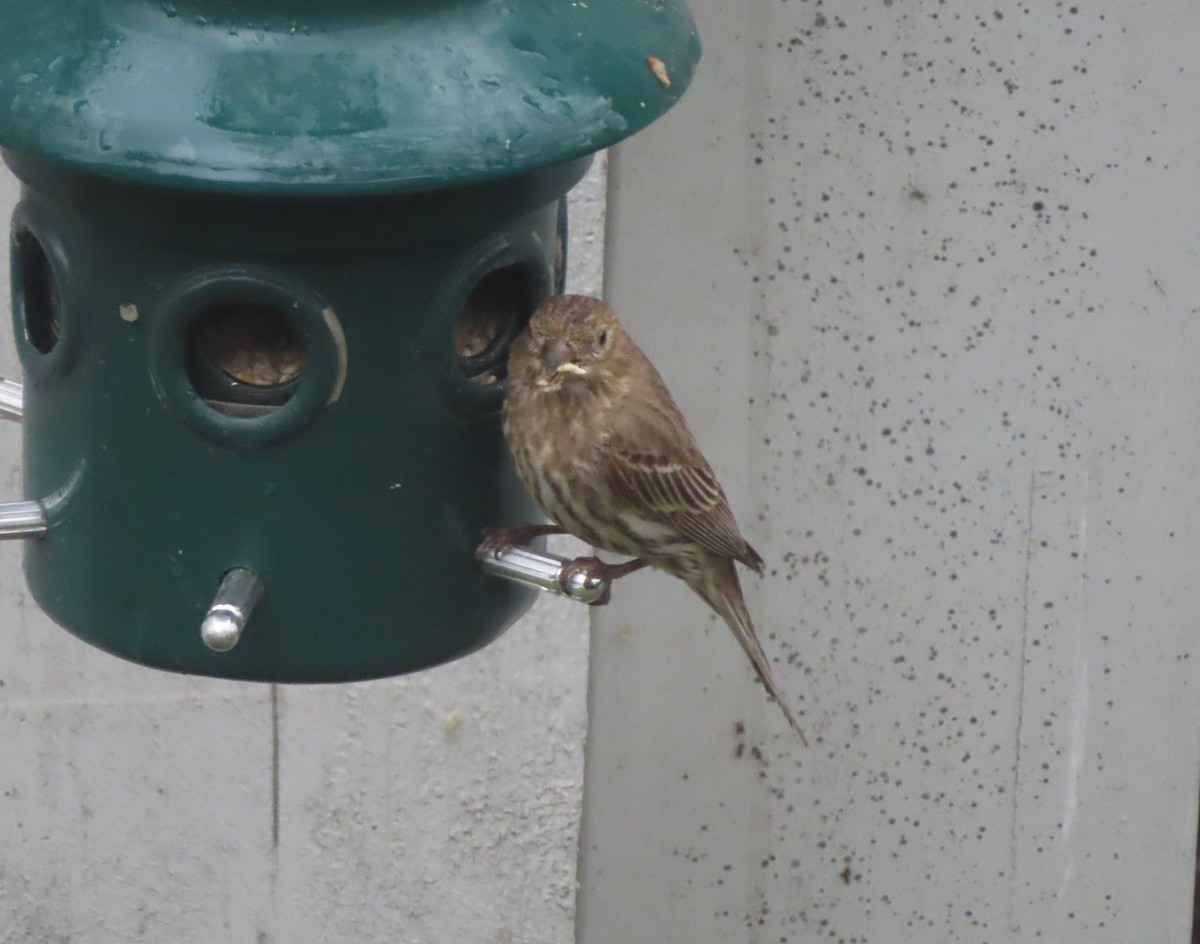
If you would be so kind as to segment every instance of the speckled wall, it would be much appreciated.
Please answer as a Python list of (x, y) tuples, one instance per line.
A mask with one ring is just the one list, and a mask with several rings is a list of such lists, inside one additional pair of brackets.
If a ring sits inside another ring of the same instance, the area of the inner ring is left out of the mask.
[[(16, 543), (0, 544), (0, 944), (134, 944), (297, 944), (352, 941), (356, 944), (559, 944), (572, 936), (585, 717), (587, 610), (561, 599), (546, 599), (498, 642), (461, 661), (418, 675), (378, 682), (321, 687), (238, 684), (177, 676), (128, 665), (55, 628), (35, 607), (25, 590)], [(598, 292), (602, 263), (603, 161), (573, 195), (570, 283), (576, 290)], [(19, 495), (19, 426), (0, 422), (0, 500)], [(0, 377), (19, 377), (7, 316), (0, 334)], [(15, 181), (0, 171), (0, 216), (7, 220), (16, 196)], [(0, 304), (8, 312), (7, 253), (3, 255)]]
[(620, 942), (1129, 942), (1189, 940), (1200, 736), (1200, 532), (1195, 485), (1200, 467), (1200, 164), (1200, 7), (1178, 0), (1003, 4), (930, 0), (694, 2), (706, 52), (696, 83), (675, 113), (616, 152), (610, 199), (609, 295), (675, 390), (768, 571), (747, 593), (781, 686), (800, 712), (811, 746), (804, 747), (762, 693), (728, 631), (681, 587), (654, 573), (629, 577), (596, 624), (581, 900), (581, 944)]

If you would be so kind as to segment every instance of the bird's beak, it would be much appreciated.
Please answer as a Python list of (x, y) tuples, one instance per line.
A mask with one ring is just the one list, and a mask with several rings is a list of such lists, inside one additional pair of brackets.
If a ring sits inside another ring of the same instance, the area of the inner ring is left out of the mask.
[(560, 339), (546, 343), (542, 351), (542, 361), (550, 375), (563, 374), (567, 373), (582, 376), (587, 375), (587, 370), (573, 361), (574, 354), (570, 346), (566, 341)]

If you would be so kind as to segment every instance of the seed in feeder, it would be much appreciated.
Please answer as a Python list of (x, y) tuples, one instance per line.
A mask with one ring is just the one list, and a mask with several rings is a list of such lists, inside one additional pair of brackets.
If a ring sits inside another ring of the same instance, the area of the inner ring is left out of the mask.
[(647, 56), (646, 61), (650, 69), (658, 81), (665, 87), (671, 87), (671, 82), (666, 67), (663, 61), (653, 56)]
[(302, 340), (284, 319), (273, 311), (255, 306), (234, 304), (215, 310), (204, 322), (200, 348), (208, 359), (237, 381), (254, 386), (272, 386), (288, 382), (299, 376), (305, 367), (306, 355)]
[(457, 356), (466, 359), (479, 356), (490, 347), (498, 335), (501, 325), (494, 311), (477, 303), (473, 297), (467, 300), (456, 322), (454, 338), (454, 349)]
[[(505, 324), (503, 315), (473, 293), (467, 300), (457, 319), (453, 342), (455, 353), (461, 359), (468, 360), (481, 356), (493, 346)], [(488, 385), (497, 383), (499, 378), (495, 369), (500, 365), (494, 365), (491, 369), (471, 377), (476, 384)]]

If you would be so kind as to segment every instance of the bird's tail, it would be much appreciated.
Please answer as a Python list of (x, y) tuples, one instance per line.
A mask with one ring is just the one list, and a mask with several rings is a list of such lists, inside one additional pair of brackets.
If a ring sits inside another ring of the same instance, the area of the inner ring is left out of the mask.
[(687, 581), (693, 590), (724, 619), (747, 655), (764, 687), (779, 706), (789, 723), (807, 747), (807, 740), (796, 719), (774, 680), (770, 667), (755, 630), (746, 606), (734, 563), (730, 559), (713, 557), (696, 579)]

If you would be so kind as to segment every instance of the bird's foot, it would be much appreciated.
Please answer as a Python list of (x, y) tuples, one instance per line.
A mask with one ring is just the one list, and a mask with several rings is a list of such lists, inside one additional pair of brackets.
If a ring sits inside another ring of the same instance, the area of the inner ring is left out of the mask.
[(639, 558), (620, 564), (608, 564), (593, 556), (577, 558), (564, 565), (559, 575), (559, 582), (565, 593), (573, 587), (586, 586), (595, 586), (602, 583), (604, 587), (603, 591), (596, 599), (589, 601), (589, 605), (597, 606), (609, 604), (611, 597), (611, 585), (613, 581), (643, 568), (649, 564), (648, 560)]
[(606, 564), (596, 557), (580, 557), (566, 563), (559, 573), (558, 581), (564, 593), (574, 596), (573, 590), (583, 587), (593, 587), (603, 585), (603, 591), (594, 599), (587, 601), (589, 605), (596, 606), (605, 605), (610, 602), (611, 590), (608, 579), (604, 574)]
[(541, 536), (567, 533), (560, 526), (551, 524), (527, 524), (510, 527), (486, 528), (482, 530), (482, 540), (476, 551), (476, 557), (486, 557), (491, 556), (508, 547), (527, 545), (536, 538)]

